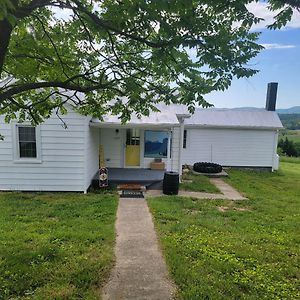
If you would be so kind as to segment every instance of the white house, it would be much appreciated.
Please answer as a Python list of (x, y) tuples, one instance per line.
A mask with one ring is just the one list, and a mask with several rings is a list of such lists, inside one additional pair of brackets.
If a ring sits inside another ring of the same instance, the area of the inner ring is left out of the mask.
[(129, 123), (122, 125), (116, 116), (105, 116), (103, 122), (91, 117), (82, 116), (69, 107), (67, 115), (62, 116), (67, 126), (66, 130), (62, 125), (61, 121), (54, 115), (43, 123), (35, 128), (28, 123), (21, 123), (13, 122), (6, 124), (0, 115), (0, 133), (4, 136), (4, 140), (0, 142), (0, 190), (47, 191), (79, 191), (86, 192), (99, 168), (99, 153), (107, 168), (137, 168), (148, 169), (155, 158), (161, 158), (165, 165), (166, 170), (181, 172), (183, 164), (192, 164), (199, 161), (215, 162), (225, 166), (265, 168), (272, 170), (278, 169), (278, 157), (276, 153), (278, 136), (278, 130), (283, 127), (277, 114), (267, 102), (267, 110), (240, 110), (196, 109), (196, 113), (191, 116), (183, 106), (161, 106), (161, 112), (152, 113), (149, 117), (138, 118), (133, 116)]

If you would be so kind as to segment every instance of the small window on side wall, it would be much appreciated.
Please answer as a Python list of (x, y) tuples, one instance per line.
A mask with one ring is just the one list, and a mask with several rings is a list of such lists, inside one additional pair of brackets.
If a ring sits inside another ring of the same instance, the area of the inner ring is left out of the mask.
[(183, 139), (183, 147), (185, 150), (187, 143), (187, 130), (184, 130)]
[(18, 140), (19, 146), (18, 144), (19, 150), (19, 158), (37, 158), (37, 153), (36, 132), (36, 128), (31, 126), (18, 126), (17, 128)]

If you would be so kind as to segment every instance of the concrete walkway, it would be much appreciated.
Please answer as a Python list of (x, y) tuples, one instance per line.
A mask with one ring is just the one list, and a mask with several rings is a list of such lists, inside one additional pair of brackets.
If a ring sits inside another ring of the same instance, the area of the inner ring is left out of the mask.
[(116, 228), (117, 233), (116, 248), (116, 265), (107, 284), (104, 288), (102, 298), (105, 299), (117, 300), (122, 299), (135, 299), (164, 300), (173, 299), (175, 292), (175, 287), (168, 279), (167, 268), (159, 247), (150, 212), (146, 203), (145, 199), (137, 198), (120, 198), (117, 215)]
[[(247, 200), (247, 198), (243, 197), (240, 193), (228, 184), (224, 182), (221, 178), (209, 178), (210, 182), (216, 186), (220, 191), (222, 193), (212, 193), (198, 192), (186, 191), (180, 190), (178, 195), (184, 197), (189, 197), (201, 199), (219, 199), (240, 200)], [(149, 190), (145, 193), (147, 197), (151, 197), (164, 196), (162, 190)]]
[(210, 178), (210, 182), (215, 185), (226, 198), (226, 199), (237, 200), (245, 200), (248, 198), (243, 197), (239, 192), (230, 185), (225, 182), (220, 178)]

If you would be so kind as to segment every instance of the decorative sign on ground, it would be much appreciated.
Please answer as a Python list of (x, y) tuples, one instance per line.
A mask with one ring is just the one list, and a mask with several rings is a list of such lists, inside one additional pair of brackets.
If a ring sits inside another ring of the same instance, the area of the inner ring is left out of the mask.
[(105, 167), (103, 167), (99, 169), (99, 184), (100, 188), (107, 187), (108, 185), (108, 169)]

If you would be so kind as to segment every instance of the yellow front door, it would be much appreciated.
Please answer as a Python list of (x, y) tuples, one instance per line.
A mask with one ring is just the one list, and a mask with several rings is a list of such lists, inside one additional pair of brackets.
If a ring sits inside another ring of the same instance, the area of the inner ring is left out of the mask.
[(126, 166), (139, 166), (140, 164), (140, 146), (138, 145), (127, 145), (126, 148)]
[(140, 137), (139, 130), (137, 129), (127, 129), (126, 134), (126, 142), (125, 161), (125, 165), (128, 167), (135, 167), (140, 166)]

